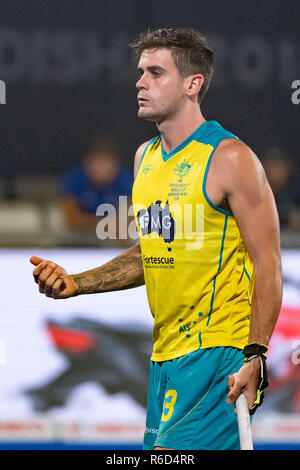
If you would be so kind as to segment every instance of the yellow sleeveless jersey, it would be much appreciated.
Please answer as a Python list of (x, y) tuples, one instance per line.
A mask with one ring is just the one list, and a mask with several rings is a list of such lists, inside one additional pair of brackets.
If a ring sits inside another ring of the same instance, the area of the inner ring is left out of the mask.
[(253, 265), (245, 246), (233, 215), (213, 204), (206, 193), (206, 181), (210, 163), (216, 148), (223, 139), (238, 138), (214, 121), (206, 121), (180, 145), (168, 154), (164, 150), (160, 136), (153, 138), (148, 144), (143, 156), (133, 185), (132, 196), (135, 219), (140, 240), (146, 288), (150, 309), (154, 318), (152, 361), (162, 361), (181, 356), (198, 349), (220, 346), (232, 346), (242, 349), (247, 343), (249, 332), (252, 293), (254, 284)]

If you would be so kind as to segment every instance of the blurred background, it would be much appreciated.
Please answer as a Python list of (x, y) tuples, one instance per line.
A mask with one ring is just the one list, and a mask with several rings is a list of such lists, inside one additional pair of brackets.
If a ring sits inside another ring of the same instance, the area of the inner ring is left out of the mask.
[(32, 279), (29, 257), (35, 255), (52, 259), (74, 273), (103, 264), (132, 243), (120, 238), (118, 225), (115, 240), (99, 239), (96, 228), (103, 215), (96, 215), (96, 208), (102, 203), (118, 205), (118, 195), (130, 196), (133, 179), (133, 162), (136, 149), (143, 142), (158, 134), (154, 124), (138, 120), (135, 83), (137, 79), (136, 64), (131, 60), (128, 45), (142, 31), (148, 28), (183, 26), (196, 27), (207, 36), (215, 51), (215, 72), (210, 91), (201, 105), (205, 119), (215, 119), (249, 145), (261, 160), (275, 195), (281, 223), (282, 256), (285, 279), (283, 307), (270, 345), (269, 364), (271, 381), (264, 405), (255, 415), (253, 425), (255, 449), (300, 448), (300, 142), (299, 138), (300, 108), (292, 98), (292, 83), (300, 78), (300, 40), (297, 1), (291, 0), (285, 4), (274, 0), (267, 5), (261, 2), (170, 0), (159, 1), (81, 0), (0, 0), (0, 79), (6, 83), (6, 104), (0, 107), (0, 261), (1, 265), (0, 302), (0, 449), (141, 448), (144, 429), (152, 321), (144, 288), (67, 300), (58, 302), (39, 295)]

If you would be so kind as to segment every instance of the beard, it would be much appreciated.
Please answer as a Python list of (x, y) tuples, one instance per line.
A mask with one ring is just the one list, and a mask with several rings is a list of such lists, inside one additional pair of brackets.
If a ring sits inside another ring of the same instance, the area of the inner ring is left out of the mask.
[(158, 113), (156, 111), (156, 114), (153, 110), (147, 109), (144, 108), (146, 107), (140, 107), (138, 111), (138, 116), (139, 118), (154, 122), (156, 121), (158, 117)]
[(158, 123), (164, 121), (164, 120), (169, 118), (177, 112), (179, 107), (179, 103), (178, 101), (167, 104), (163, 105), (162, 105), (157, 109), (153, 109), (153, 107), (144, 106), (140, 106), (138, 110), (138, 117), (146, 120)]

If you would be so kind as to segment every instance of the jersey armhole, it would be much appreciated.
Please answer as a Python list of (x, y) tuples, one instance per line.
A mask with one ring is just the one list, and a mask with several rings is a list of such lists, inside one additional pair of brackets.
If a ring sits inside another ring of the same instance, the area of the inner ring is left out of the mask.
[(153, 138), (152, 138), (148, 143), (145, 149), (144, 150), (139, 164), (136, 175), (135, 174), (134, 183), (137, 177), (143, 160), (147, 150), (148, 150), (149, 146), (155, 143), (158, 138), (157, 136)]
[(219, 207), (212, 202), (208, 196), (206, 189), (206, 186), (207, 178), (211, 162), (214, 154), (220, 142), (229, 137), (223, 137), (218, 141), (217, 141), (212, 151), (206, 166), (205, 172), (203, 180), (203, 186), (202, 188), (204, 196), (209, 205), (214, 209), (219, 212), (225, 215), (225, 216), (234, 217), (233, 213), (225, 210)]

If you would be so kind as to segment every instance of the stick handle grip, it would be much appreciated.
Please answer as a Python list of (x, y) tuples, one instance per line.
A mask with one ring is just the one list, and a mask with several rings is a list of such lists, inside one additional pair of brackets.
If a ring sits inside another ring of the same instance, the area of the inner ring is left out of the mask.
[(244, 394), (240, 395), (235, 404), (236, 405), (238, 424), (240, 443), (240, 450), (253, 450), (253, 443), (252, 438), (250, 418), (247, 400)]

